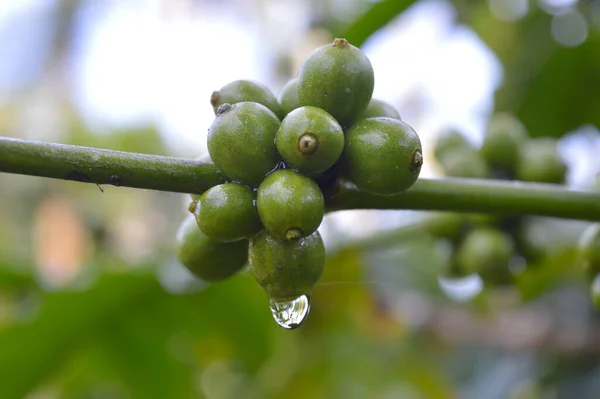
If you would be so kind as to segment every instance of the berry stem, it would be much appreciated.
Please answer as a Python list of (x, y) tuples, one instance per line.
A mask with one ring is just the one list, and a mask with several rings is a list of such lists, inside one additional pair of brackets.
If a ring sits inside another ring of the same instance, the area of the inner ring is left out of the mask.
[[(600, 221), (600, 192), (571, 190), (559, 185), (457, 178), (431, 179), (420, 178), (407, 192), (395, 195), (375, 195), (361, 192), (350, 184), (342, 184), (326, 199), (327, 211), (334, 211), (352, 209), (405, 209), (451, 211), (457, 212), (547, 216), (594, 221)], [(212, 165), (196, 161), (170, 157), (124, 152), (86, 147), (31, 141), (0, 137), (0, 172), (29, 175), (91, 183), (186, 193), (200, 193), (223, 181)]]
[(326, 202), (327, 211), (333, 211), (349, 209), (403, 209), (449, 211), (471, 213), (488, 213), (492, 214), (549, 216), (561, 218), (600, 221), (600, 191), (580, 191), (572, 190), (560, 185), (479, 179), (456, 178), (430, 179), (420, 178), (408, 191), (394, 195), (375, 195), (361, 192), (352, 184), (341, 184)]
[[(213, 165), (202, 162), (169, 157), (134, 153), (86, 147), (24, 140), (0, 137), (0, 172), (20, 174), (75, 181), (100, 185), (109, 185), (188, 193), (200, 193), (221, 182), (221, 177), (216, 173)], [(5, 186), (3, 190), (11, 189)]]

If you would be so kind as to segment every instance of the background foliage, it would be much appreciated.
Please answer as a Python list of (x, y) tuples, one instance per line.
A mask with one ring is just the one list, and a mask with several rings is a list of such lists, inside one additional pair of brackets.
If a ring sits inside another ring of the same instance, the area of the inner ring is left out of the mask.
[[(348, 212), (345, 224), (330, 218), (322, 225), (329, 255), (325, 275), (313, 293), (311, 315), (303, 327), (289, 333), (272, 322), (265, 294), (246, 272), (220, 284), (208, 285), (193, 279), (175, 261), (173, 248), (176, 228), (185, 215), (187, 195), (105, 187), (103, 194), (95, 186), (0, 174), (0, 398), (307, 398), (597, 398), (600, 391), (600, 324), (588, 298), (588, 283), (574, 265), (574, 244), (587, 223), (532, 218), (527, 221), (528, 239), (546, 255), (515, 277), (515, 286), (481, 288), (479, 279), (438, 280), (447, 258), (447, 244), (419, 228), (423, 214), (412, 212)], [(510, 111), (523, 121), (531, 135), (562, 137), (582, 128), (581, 142), (597, 147), (600, 118), (600, 4), (596, 1), (457, 1), (443, 3), (455, 9), (455, 26), (472, 30), (500, 60), (505, 74), (494, 101), (495, 111)], [(81, 115), (76, 99), (68, 93), (70, 72), (62, 62), (77, 46), (76, 19), (88, 2), (63, 0), (0, 19), (0, 29), (9, 30), (20, 20), (26, 27), (43, 20), (51, 21), (45, 44), (25, 49), (28, 75), (6, 87), (0, 106), (0, 131), (4, 135), (155, 154), (197, 156), (203, 144), (192, 151), (166, 143), (159, 122), (99, 127)], [(299, 35), (312, 48), (340, 35), (358, 47), (421, 2), (399, 0), (286, 2), (218, 2), (198, 1), (160, 2), (168, 19), (170, 7), (188, 7), (203, 11), (225, 3), (224, 12), (234, 14), (251, 3), (255, 18), (267, 18), (272, 7), (303, 7), (311, 22)], [(294, 74), (294, 54), (283, 51), (267, 59), (281, 84)], [(582, 184), (593, 185), (598, 163), (578, 164)], [(255, 32), (268, 44), (276, 40), (268, 30)], [(208, 93), (197, 93), (197, 102), (208, 108)], [(366, 236), (346, 234), (347, 227), (368, 231)], [(425, 135), (425, 152), (436, 139)], [(383, 219), (399, 221), (391, 231)], [(218, 54), (204, 54), (207, 60), (218, 62)], [(586, 34), (581, 41), (581, 20)], [(224, 50), (236, 43), (221, 43)]]

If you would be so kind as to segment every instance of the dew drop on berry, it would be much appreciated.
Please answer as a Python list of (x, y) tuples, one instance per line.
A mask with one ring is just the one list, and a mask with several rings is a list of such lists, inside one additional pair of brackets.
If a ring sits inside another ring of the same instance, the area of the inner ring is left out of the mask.
[(303, 322), (309, 313), (310, 309), (310, 302), (309, 297), (305, 295), (300, 296), (290, 300), (270, 300), (270, 308), (274, 319), (280, 326), (286, 329), (294, 329), (299, 327)]

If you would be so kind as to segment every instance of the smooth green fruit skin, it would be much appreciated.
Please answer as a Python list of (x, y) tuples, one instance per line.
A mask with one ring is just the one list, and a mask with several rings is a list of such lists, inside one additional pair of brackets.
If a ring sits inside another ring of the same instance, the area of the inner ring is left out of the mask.
[(418, 152), (422, 163), (422, 151), (420, 139), (415, 131), (407, 124), (400, 120), (389, 118), (369, 118), (357, 122), (346, 134), (342, 170), (362, 191), (378, 194), (395, 194), (410, 188), (416, 181), (420, 173), (421, 165), (413, 162), (416, 152)]
[(210, 156), (217, 167), (230, 179), (252, 186), (256, 186), (261, 182), (265, 175), (274, 169), (279, 161), (279, 156), (274, 141), (280, 122), (276, 115), (263, 105), (252, 102), (241, 102), (230, 106), (231, 108), (217, 116), (209, 129), (207, 143)]
[(250, 240), (249, 249), (249, 257), (250, 271), (260, 286), (266, 290), (272, 300), (288, 300), (303, 295), (309, 296), (314, 286), (319, 280), (323, 272), (325, 263), (325, 247), (318, 231), (297, 241), (282, 240), (269, 234), (265, 229)]
[(300, 107), (300, 102), (298, 96), (298, 78), (293, 78), (285, 84), (278, 94), (278, 100), (281, 107), (283, 111), (284, 116), (288, 114), (295, 109)]
[(521, 156), (518, 163), (516, 171), (516, 179), (525, 181), (562, 184), (565, 180), (567, 171), (567, 167), (557, 150), (557, 141), (551, 138), (540, 138), (527, 141), (522, 147)]
[(288, 169), (282, 169), (274, 172), (265, 178), (258, 189), (257, 198), (257, 207), (260, 219), (267, 230), (273, 235), (282, 239), (286, 239), (286, 231), (293, 229), (299, 229), (302, 237), (308, 236), (315, 232), (321, 223), (324, 215), (324, 200), (322, 192), (314, 180)]
[(388, 103), (381, 100), (375, 99), (371, 99), (370, 103), (365, 110), (358, 119), (364, 119), (374, 117), (387, 117), (397, 119), (401, 119), (400, 115), (394, 106)]
[(578, 257), (579, 263), (586, 273), (590, 276), (594, 276), (600, 273), (600, 223), (593, 223), (584, 230), (579, 239), (577, 248), (578, 250)]
[[(222, 173), (216, 166), (210, 157), (209, 153), (206, 153), (195, 159), (202, 167), (206, 168), (214, 173), (214, 176), (218, 176), (207, 182), (207, 186), (212, 187), (219, 184), (224, 183), (226, 180)], [(195, 201), (200, 199), (201, 194), (190, 194), (191, 199)]]
[(463, 134), (453, 130), (446, 131), (439, 135), (434, 147), (434, 155), (438, 162), (443, 163), (444, 158), (457, 152), (468, 151), (473, 151), (474, 149)]
[(203, 233), (215, 241), (224, 242), (233, 242), (248, 238), (257, 233), (262, 227), (258, 214), (254, 205), (254, 193), (249, 187), (236, 183), (227, 183), (212, 187), (200, 197), (200, 201), (196, 206), (194, 213), (199, 226)]
[[(276, 136), (276, 148), (288, 166), (304, 174), (313, 175), (326, 171), (337, 161), (343, 152), (344, 144), (344, 133), (338, 122), (327, 112), (319, 108), (308, 106), (304, 106), (294, 110), (283, 119)], [(317, 140), (318, 144), (314, 152), (307, 153), (302, 151), (300, 140), (305, 135), (310, 135)]]
[(213, 92), (211, 99), (211, 104), (216, 115), (220, 105), (227, 103), (232, 104), (243, 102), (253, 102), (261, 104), (269, 109), (281, 120), (285, 115), (277, 99), (271, 91), (264, 85), (260, 83), (248, 80), (237, 80), (222, 87), (219, 91)]
[(512, 257), (514, 250), (514, 245), (510, 236), (496, 229), (490, 228), (475, 228), (468, 233), (464, 238), (458, 249), (456, 256), (461, 269), (466, 273), (479, 273), (481, 277), (485, 280), (497, 281), (499, 279), (505, 282), (510, 278), (509, 263)]
[(488, 125), (480, 152), (486, 161), (493, 167), (499, 167), (510, 172), (514, 172), (517, 162), (519, 161), (521, 148), (528, 138), (526, 130), (523, 124), (510, 114), (498, 114), (493, 117)]
[(372, 96), (374, 85), (374, 73), (370, 62), (360, 49), (353, 46), (342, 39), (336, 39), (333, 43), (322, 46), (313, 51), (304, 61), (300, 68), (298, 75), (298, 97), (301, 105), (307, 105), (322, 108), (332, 115), (344, 128), (349, 127), (354, 120), (367, 108)]
[(181, 224), (177, 233), (176, 238), (177, 242), (176, 249), (177, 256), (180, 262), (193, 274), (202, 280), (209, 282), (221, 281), (230, 277), (244, 267), (247, 262), (248, 256), (248, 241), (246, 240), (230, 243), (220, 243), (213, 240), (202, 233), (193, 215), (189, 215)]
[(464, 149), (461, 151), (456, 151), (446, 154), (441, 158), (440, 162), (445, 172), (446, 176), (456, 177), (475, 178), (486, 179), (491, 177), (491, 171), (488, 165), (481, 155), (476, 150)]

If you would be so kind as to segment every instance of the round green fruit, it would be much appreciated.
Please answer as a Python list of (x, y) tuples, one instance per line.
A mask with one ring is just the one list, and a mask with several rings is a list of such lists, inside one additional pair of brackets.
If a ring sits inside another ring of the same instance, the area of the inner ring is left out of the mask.
[(224, 86), (218, 91), (213, 92), (210, 101), (216, 115), (219, 107), (224, 104), (233, 104), (243, 102), (255, 102), (263, 105), (272, 111), (281, 120), (285, 115), (277, 99), (271, 91), (264, 85), (260, 83), (248, 80), (237, 80)]
[(441, 158), (440, 162), (447, 176), (455, 177), (474, 178), (486, 179), (491, 177), (491, 173), (490, 168), (481, 155), (475, 149), (463, 149), (465, 150), (447, 153)]
[(387, 117), (397, 119), (401, 119), (400, 115), (396, 109), (390, 104), (381, 100), (375, 99), (371, 99), (370, 103), (365, 110), (358, 119), (364, 119), (374, 117)]
[(309, 296), (314, 286), (318, 281), (323, 273), (325, 262), (325, 248), (319, 232), (315, 231), (310, 235), (295, 241), (282, 240), (263, 230), (250, 241), (248, 257), (251, 272), (260, 286), (266, 290), (272, 300), (280, 300), (293, 299), (303, 295)]
[(586, 228), (581, 235), (578, 242), (578, 257), (579, 263), (588, 275), (593, 276), (600, 274), (600, 223), (593, 223)]
[(288, 166), (308, 175), (313, 175), (326, 171), (338, 160), (342, 153), (344, 145), (344, 134), (342, 128), (332, 116), (322, 109), (305, 105), (290, 112), (283, 120), (276, 135), (276, 146), (280, 154)]
[(367, 108), (372, 96), (374, 85), (374, 73), (370, 62), (363, 52), (343, 39), (338, 38), (331, 43), (318, 48), (311, 53), (304, 61), (300, 68), (298, 75), (298, 97), (301, 105), (308, 105), (324, 109), (334, 117), (343, 127), (347, 127)]
[(258, 188), (257, 199), (257, 207), (260, 219), (267, 230), (276, 237), (289, 240), (294, 240), (311, 235), (321, 224), (324, 214), (324, 200), (322, 192), (314, 180), (288, 169), (282, 169), (274, 172), (267, 176)]
[(557, 150), (557, 143), (555, 139), (549, 138), (539, 138), (529, 140), (523, 144), (520, 157), (517, 165), (516, 174), (516, 179), (525, 181), (549, 183), (560, 184), (564, 183), (567, 171), (567, 167)]
[(464, 238), (458, 249), (457, 256), (457, 261), (461, 269), (466, 273), (477, 273), (485, 280), (495, 282), (499, 281), (506, 282), (510, 279), (510, 275), (509, 264), (514, 252), (514, 245), (510, 236), (496, 229), (490, 228), (473, 228)]
[(238, 241), (250, 237), (263, 228), (254, 205), (254, 193), (249, 187), (236, 183), (225, 183), (211, 188), (200, 197), (200, 203), (195, 206), (194, 213), (199, 226), (203, 233), (216, 241), (223, 242), (229, 242)]
[(343, 155), (343, 171), (356, 185), (360, 190), (377, 194), (394, 194), (410, 188), (418, 178), (423, 160), (421, 143), (418, 135), (409, 125), (400, 120), (389, 118), (369, 118), (357, 122), (347, 133), (345, 139), (345, 147)]
[(285, 84), (278, 94), (278, 100), (285, 116), (300, 106), (298, 95), (298, 78), (293, 78)]
[(176, 236), (177, 244), (176, 252), (179, 260), (192, 274), (201, 279), (208, 282), (214, 282), (223, 280), (232, 276), (247, 264), (248, 254), (248, 242), (245, 240), (232, 243), (220, 243), (213, 240), (206, 236), (200, 229), (194, 217), (191, 215), (182, 222), (179, 228)]
[(463, 134), (454, 130), (443, 131), (438, 137), (434, 147), (434, 155), (438, 162), (443, 163), (444, 158), (449, 155), (459, 152), (467, 151), (473, 151), (474, 149)]
[(513, 173), (519, 160), (521, 148), (528, 138), (526, 130), (523, 124), (513, 116), (509, 114), (502, 113), (493, 116), (488, 125), (480, 152), (486, 161), (493, 167), (497, 167), (502, 168)]
[(230, 179), (252, 186), (256, 186), (261, 182), (265, 175), (274, 169), (280, 160), (274, 141), (280, 122), (276, 115), (263, 105), (253, 102), (242, 102), (235, 104), (224, 104), (220, 106), (217, 116), (209, 129), (207, 143), (210, 156), (217, 167)]

